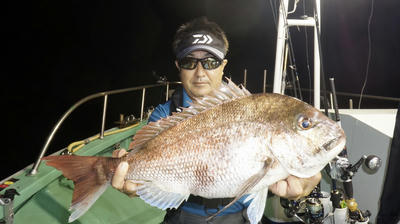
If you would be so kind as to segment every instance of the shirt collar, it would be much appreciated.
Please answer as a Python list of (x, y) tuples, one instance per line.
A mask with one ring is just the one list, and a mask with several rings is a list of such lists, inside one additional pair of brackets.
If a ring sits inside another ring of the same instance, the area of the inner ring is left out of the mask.
[(183, 89), (183, 107), (185, 107), (185, 108), (190, 106), (190, 103), (192, 103), (192, 100), (191, 99), (184, 88)]

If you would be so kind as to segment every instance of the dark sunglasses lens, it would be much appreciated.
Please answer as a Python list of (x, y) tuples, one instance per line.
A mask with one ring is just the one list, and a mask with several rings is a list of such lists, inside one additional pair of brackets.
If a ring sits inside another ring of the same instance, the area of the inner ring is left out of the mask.
[(202, 65), (204, 69), (210, 70), (218, 68), (221, 64), (221, 61), (216, 59), (217, 58), (215, 58), (209, 57), (211, 58), (206, 58), (201, 60)]
[(178, 61), (178, 63), (179, 67), (183, 69), (187, 69), (191, 70), (195, 68), (197, 64), (197, 60), (195, 58), (191, 58), (187, 57), (188, 58), (184, 58)]

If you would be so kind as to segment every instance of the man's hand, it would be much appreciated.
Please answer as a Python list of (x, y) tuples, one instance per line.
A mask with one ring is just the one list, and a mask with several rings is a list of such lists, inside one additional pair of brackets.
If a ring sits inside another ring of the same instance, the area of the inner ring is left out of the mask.
[[(126, 162), (121, 162), (118, 166), (112, 179), (111, 185), (118, 190), (126, 194), (130, 197), (138, 196), (136, 194), (136, 190), (138, 186), (138, 185), (128, 180), (124, 181), (127, 174), (129, 168), (129, 164)], [(112, 152), (112, 157), (117, 158), (119, 158), (127, 154), (127, 151), (124, 149), (119, 149), (121, 150), (116, 150)]]
[(280, 197), (283, 197), (292, 200), (296, 200), (302, 197), (309, 195), (316, 185), (320, 182), (321, 178), (321, 172), (316, 175), (308, 178), (300, 178), (290, 175), (287, 179), (279, 181), (269, 187), (269, 190), (276, 195)]

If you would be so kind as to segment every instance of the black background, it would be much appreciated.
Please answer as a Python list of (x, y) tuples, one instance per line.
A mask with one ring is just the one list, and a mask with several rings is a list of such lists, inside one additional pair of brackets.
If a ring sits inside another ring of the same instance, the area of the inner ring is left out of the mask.
[[(32, 163), (36, 158), (53, 126), (65, 111), (82, 97), (101, 91), (155, 83), (158, 76), (166, 76), (171, 82), (178, 79), (171, 47), (172, 37), (179, 25), (195, 17), (204, 15), (224, 28), (230, 42), (230, 50), (227, 56), (229, 62), (224, 73), (238, 83), (243, 82), (243, 70), (248, 69), (248, 89), (252, 92), (260, 92), (262, 88), (263, 69), (268, 69), (267, 83), (272, 85), (276, 42), (276, 28), (271, 5), (277, 4), (277, 0), (199, 0), (101, 1), (49, 1), (39, 0), (28, 4), (14, 1), (6, 7), (1, 31), (4, 47), (2, 65), (2, 85), (1, 96), (3, 100), (3, 137), (0, 180)], [(359, 94), (366, 76), (368, 53), (368, 21), (373, 0), (322, 0), (322, 35), (323, 67), (327, 77), (335, 77), (337, 91)], [(396, 0), (375, 0), (371, 27), (372, 52), (365, 94), (395, 97), (400, 98), (398, 66), (400, 31), (399, 27), (400, 15), (400, 2)], [(98, 99), (79, 108), (66, 120), (50, 145), (49, 152), (53, 152), (67, 146), (71, 142), (83, 139), (99, 132), (103, 99)], [(106, 128), (112, 128), (120, 113), (139, 115), (140, 94), (131, 94), (127, 96), (110, 96)], [(310, 81), (307, 70), (306, 42), (304, 29), (290, 28), (296, 59), (296, 63), (303, 88), (309, 88)], [(397, 108), (397, 102), (364, 99), (361, 108)], [(163, 101), (162, 92), (149, 91), (148, 96), (155, 105)], [(340, 108), (348, 108), (348, 97), (340, 97)], [(312, 46), (313, 30), (307, 29), (308, 45)], [(303, 1), (299, 1), (297, 15), (303, 14)], [(306, 1), (306, 10), (311, 17), (310, 1)], [(358, 106), (358, 98), (353, 97), (354, 105)], [(312, 61), (312, 47), (308, 59)], [(307, 99), (309, 93), (303, 93)]]

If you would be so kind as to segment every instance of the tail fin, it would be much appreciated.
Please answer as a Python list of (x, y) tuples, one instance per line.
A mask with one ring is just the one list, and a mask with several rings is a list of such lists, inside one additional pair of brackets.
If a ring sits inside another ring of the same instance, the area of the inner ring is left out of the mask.
[(61, 171), (65, 177), (72, 180), (75, 184), (70, 210), (73, 211), (69, 218), (69, 222), (72, 222), (77, 219), (87, 211), (106, 189), (110, 183), (114, 171), (119, 162), (119, 159), (113, 158), (66, 155), (60, 156), (48, 156), (43, 158), (48, 166), (51, 166)]

